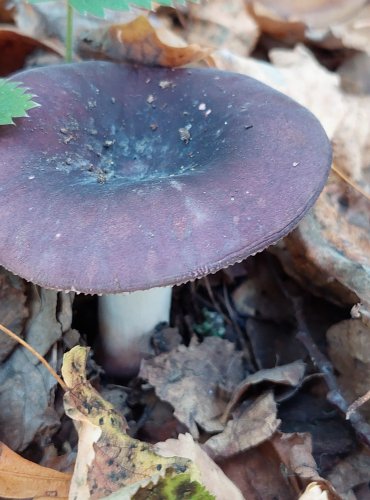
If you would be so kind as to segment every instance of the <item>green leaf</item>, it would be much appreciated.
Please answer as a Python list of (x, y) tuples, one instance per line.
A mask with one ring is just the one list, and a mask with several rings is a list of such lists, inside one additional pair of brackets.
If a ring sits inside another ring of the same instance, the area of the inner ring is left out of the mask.
[(213, 500), (216, 498), (208, 492), (203, 485), (196, 481), (192, 481), (190, 475), (185, 473), (161, 478), (156, 485), (150, 484), (140, 489), (132, 498), (134, 500), (182, 500), (186, 499), (191, 500)]
[[(188, 2), (185, 0), (121, 0), (68, 0), (69, 4), (79, 12), (83, 14), (91, 14), (97, 17), (104, 17), (104, 9), (123, 11), (123, 10), (127, 10), (132, 6), (144, 8), (150, 10), (154, 2), (155, 4), (166, 6), (184, 5)], [(29, 0), (30, 3), (38, 3), (50, 0)], [(189, 0), (196, 2), (199, 0)]]
[(35, 107), (40, 105), (31, 99), (35, 96), (27, 92), (27, 89), (20, 86), (22, 83), (10, 81), (0, 78), (0, 125), (14, 124), (13, 118), (28, 117), (27, 111)]

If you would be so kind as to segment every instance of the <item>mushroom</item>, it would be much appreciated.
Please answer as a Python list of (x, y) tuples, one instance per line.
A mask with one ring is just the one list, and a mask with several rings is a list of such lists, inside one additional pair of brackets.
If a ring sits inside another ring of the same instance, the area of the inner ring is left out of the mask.
[[(0, 187), (3, 208), (0, 220), (0, 264), (12, 272), (46, 288), (102, 295), (100, 317), (106, 350), (111, 360), (111, 367), (126, 373), (135, 372), (147, 345), (149, 332), (158, 321), (168, 321), (171, 286), (199, 278), (240, 261), (276, 242), (292, 230), (313, 204), (325, 184), (331, 162), (331, 152), (328, 140), (316, 118), (308, 111), (287, 97), (246, 76), (209, 69), (172, 69), (130, 66), (94, 61), (34, 69), (17, 74), (16, 79), (31, 88), (41, 106), (33, 111), (31, 118), (18, 121), (17, 127), (1, 127)], [(134, 327), (124, 325), (130, 311), (135, 321)], [(153, 294), (158, 301), (149, 312)], [(139, 309), (133, 303), (138, 297)]]

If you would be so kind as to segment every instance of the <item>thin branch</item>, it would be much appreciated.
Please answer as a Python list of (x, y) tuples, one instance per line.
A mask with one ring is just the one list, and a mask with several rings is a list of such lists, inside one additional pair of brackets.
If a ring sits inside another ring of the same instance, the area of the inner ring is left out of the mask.
[(355, 183), (347, 176), (333, 163), (332, 166), (332, 171), (351, 187), (353, 189), (370, 201), (370, 194), (363, 190), (359, 185)]
[(45, 367), (56, 380), (65, 392), (69, 390), (67, 386), (61, 378), (50, 365), (34, 348), (21, 338), (13, 332), (4, 326), (0, 322), (0, 330), (20, 344), (24, 347), (42, 363)]

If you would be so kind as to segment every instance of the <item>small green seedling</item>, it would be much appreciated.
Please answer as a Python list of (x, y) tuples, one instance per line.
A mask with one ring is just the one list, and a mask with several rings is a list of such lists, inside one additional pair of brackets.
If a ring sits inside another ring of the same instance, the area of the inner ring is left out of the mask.
[[(73, 22), (73, 9), (75, 9), (82, 14), (90, 14), (99, 17), (104, 17), (105, 9), (120, 11), (128, 10), (133, 6), (150, 10), (152, 7), (153, 3), (164, 6), (183, 5), (190, 1), (196, 2), (199, 0), (157, 0), (154, 2), (151, 0), (67, 0), (67, 17), (66, 40), (66, 62), (72, 62), (72, 44)], [(49, 1), (51, 0), (28, 0), (33, 4)]]
[(0, 79), (0, 125), (5, 125), (14, 124), (14, 118), (24, 117), (28, 116), (27, 111), (40, 105), (37, 102), (33, 101), (34, 95), (28, 92), (28, 89), (24, 88), (19, 82), (8, 81), (5, 79)]

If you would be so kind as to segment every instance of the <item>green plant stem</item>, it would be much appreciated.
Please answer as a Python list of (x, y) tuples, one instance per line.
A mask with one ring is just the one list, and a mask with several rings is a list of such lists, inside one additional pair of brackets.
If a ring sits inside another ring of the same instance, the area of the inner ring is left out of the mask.
[(66, 37), (66, 48), (65, 59), (67, 63), (72, 62), (73, 48), (73, 9), (67, 0), (67, 16)]

